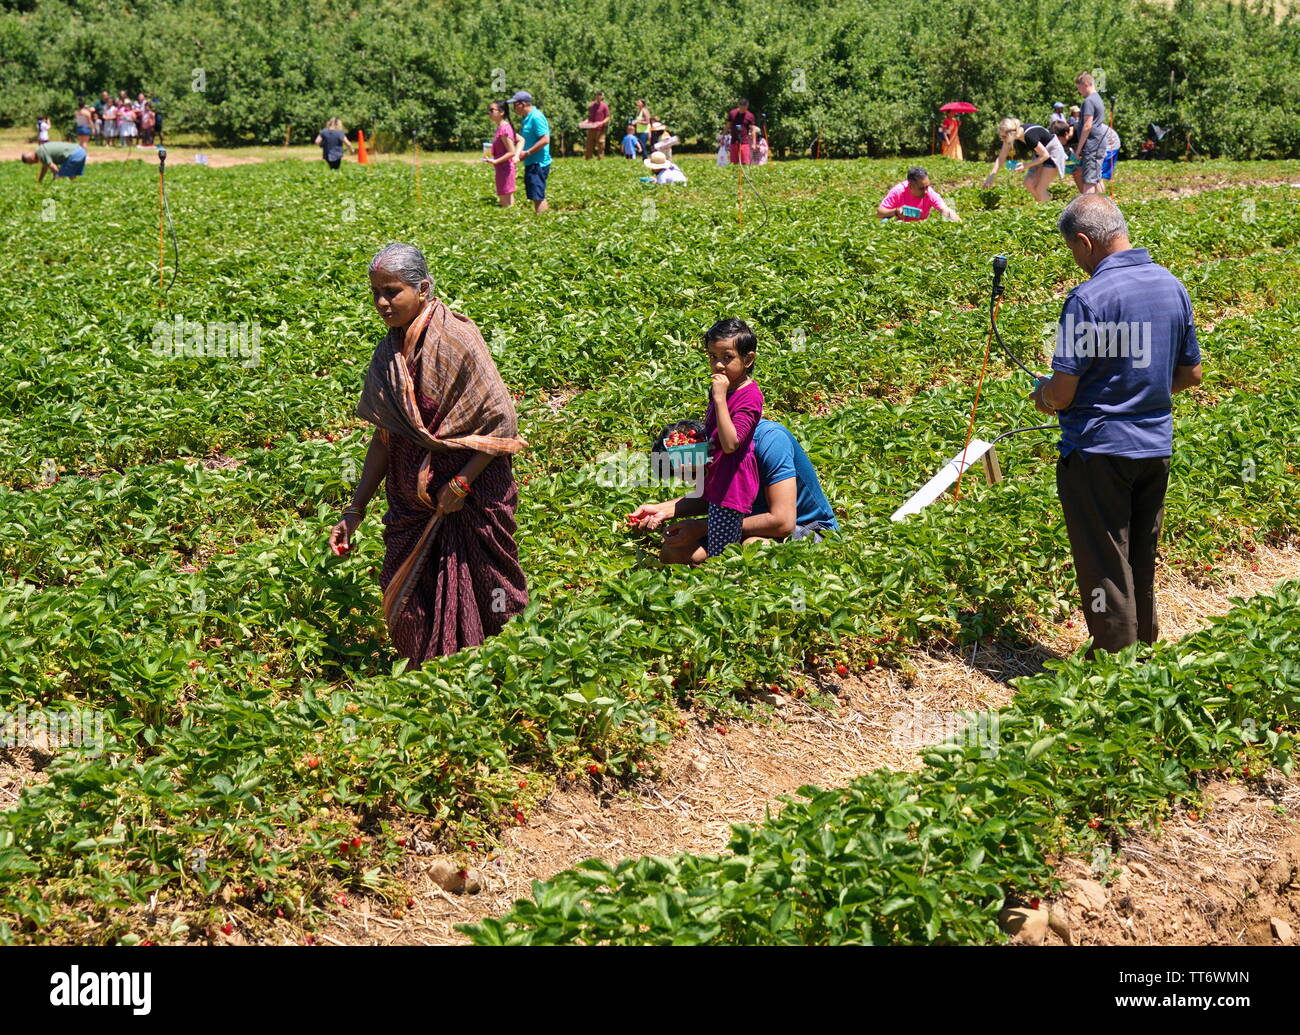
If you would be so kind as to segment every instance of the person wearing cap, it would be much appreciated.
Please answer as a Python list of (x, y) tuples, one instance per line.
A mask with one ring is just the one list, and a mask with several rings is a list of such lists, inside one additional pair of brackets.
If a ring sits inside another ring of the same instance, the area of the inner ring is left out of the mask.
[(656, 151), (642, 163), (653, 173), (656, 184), (681, 183), (687, 183), (685, 175), (662, 151)]
[(35, 151), (22, 154), (20, 159), (26, 164), (41, 164), (37, 180), (38, 184), (42, 182), (48, 171), (56, 178), (73, 178), (83, 174), (87, 156), (84, 145), (91, 133), (90, 126), (78, 125), (76, 129), (77, 143), (61, 141), (51, 141), (41, 144)]
[(536, 213), (540, 214), (549, 208), (546, 198), (546, 186), (552, 162), (549, 146), (549, 124), (543, 113), (534, 106), (532, 95), (526, 91), (518, 91), (508, 100), (520, 120), (520, 134), (523, 140), (523, 149), (517, 152), (518, 160), (522, 160), (525, 166), (525, 185), (527, 198), (534, 203)]
[(1053, 122), (1057, 121), (1066, 122), (1067, 120), (1064, 102), (1053, 102), (1052, 111), (1046, 124), (1050, 127)]

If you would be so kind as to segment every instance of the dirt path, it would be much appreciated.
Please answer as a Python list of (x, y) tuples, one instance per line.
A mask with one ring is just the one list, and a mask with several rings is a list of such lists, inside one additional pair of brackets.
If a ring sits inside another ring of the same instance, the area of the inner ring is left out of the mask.
[[(941, 740), (943, 726), (955, 710), (995, 708), (1007, 704), (1013, 695), (1008, 679), (1038, 672), (1045, 661), (1072, 651), (1085, 639), (1082, 612), (1078, 612), (1029, 650), (1017, 651), (1001, 645), (928, 650), (911, 657), (917, 673), (910, 681), (897, 669), (879, 669), (828, 682), (822, 689), (834, 694), (835, 705), (826, 711), (797, 700), (781, 699), (768, 722), (753, 721), (717, 727), (692, 722), (664, 751), (660, 777), (618, 797), (602, 797), (589, 784), (557, 787), (523, 827), (508, 829), (494, 858), (409, 854), (405, 875), (413, 888), (414, 906), (398, 917), (372, 912), (372, 903), (361, 902), (320, 933), (321, 940), (338, 944), (442, 944), (464, 942), (453, 926), (504, 912), (516, 898), (527, 897), (533, 879), (544, 879), (589, 857), (615, 861), (627, 857), (724, 850), (732, 824), (759, 822), (781, 795), (794, 794), (801, 785), (837, 786), (876, 768), (915, 768), (917, 746), (906, 730), (931, 731), (926, 740)], [(1280, 580), (1300, 576), (1300, 542), (1286, 549), (1259, 548), (1252, 565), (1241, 563), (1222, 588), (1200, 588), (1163, 569), (1159, 585), (1164, 638), (1177, 639), (1231, 609), (1231, 599), (1268, 591)], [(446, 858), (483, 874), (483, 891), (473, 895), (448, 894), (433, 881), (429, 871)], [(1154, 938), (1178, 932), (1167, 925), (1152, 929)], [(1111, 933), (1121, 941), (1121, 925)]]
[[(222, 168), (289, 159), (321, 162), (320, 148), (296, 146), (286, 149), (264, 148), (247, 149), (233, 148), (206, 148), (166, 145), (169, 167), (196, 164), (196, 156), (205, 154), (207, 167)], [(98, 163), (140, 160), (156, 166), (157, 154), (155, 147), (107, 147), (92, 143), (88, 147), (87, 171)], [(4, 141), (0, 143), (0, 161), (19, 160), (22, 154), (35, 150), (35, 143)], [(445, 164), (459, 162), (478, 163), (478, 156), (468, 153), (462, 155), (440, 153), (421, 155), (421, 164)], [(413, 163), (413, 156), (405, 154), (376, 154), (372, 152), (370, 158), (372, 165), (390, 162)], [(344, 161), (355, 164), (356, 156), (346, 156)]]

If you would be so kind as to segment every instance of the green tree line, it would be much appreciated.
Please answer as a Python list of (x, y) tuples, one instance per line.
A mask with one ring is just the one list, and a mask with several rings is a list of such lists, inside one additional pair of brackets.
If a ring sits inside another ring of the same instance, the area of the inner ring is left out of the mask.
[(219, 144), (280, 142), (290, 124), (296, 141), (308, 140), (331, 114), (390, 143), (417, 138), (424, 147), (475, 147), (488, 134), (487, 101), (529, 89), (554, 126), (573, 135), (595, 88), (606, 91), (617, 135), (639, 96), (681, 137), (714, 142), (729, 107), (743, 94), (767, 120), (770, 141), (781, 150), (806, 153), (819, 136), (827, 154), (876, 156), (929, 151), (937, 106), (948, 100), (968, 100), (981, 109), (962, 128), (967, 150), (990, 152), (999, 117), (1044, 121), (1054, 99), (1075, 104), (1074, 76), (1097, 69), (1127, 153), (1135, 151), (1151, 121), (1189, 132), (1198, 152), (1243, 159), (1300, 156), (1300, 17), (1268, 2), (1108, 0), (947, 0), (552, 0), (544, 5), (518, 0), (432, 0), (416, 4), (401, 0), (0, 0), (0, 118), (19, 125), (49, 114), (57, 134), (70, 130), (76, 100), (119, 88), (155, 95), (168, 131), (196, 132)]

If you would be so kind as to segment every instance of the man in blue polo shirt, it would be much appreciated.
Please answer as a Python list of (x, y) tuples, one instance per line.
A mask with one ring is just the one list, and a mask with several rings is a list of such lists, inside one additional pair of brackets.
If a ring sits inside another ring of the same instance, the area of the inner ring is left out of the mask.
[(1058, 219), (1059, 228), (1078, 265), (1091, 277), (1067, 297), (1058, 326), (1052, 378), (1042, 381), (1031, 397), (1040, 412), (1058, 414), (1061, 432), (1057, 485), (1093, 648), (1115, 652), (1134, 642), (1153, 643), (1158, 635), (1154, 585), (1156, 553), (1163, 516), (1172, 447), (1172, 394), (1199, 385), (1203, 373), (1190, 299), (1183, 285), (1166, 269), (1152, 262), (1146, 248), (1132, 248), (1125, 219), (1113, 202), (1101, 195), (1082, 195), (1069, 204)]
[(531, 94), (526, 91), (519, 91), (508, 100), (520, 120), (520, 132), (523, 144), (521, 155), (524, 165), (526, 197), (535, 204), (535, 213), (545, 212), (549, 206), (546, 197), (546, 185), (551, 166), (549, 123), (541, 111), (534, 106)]
[[(779, 541), (807, 538), (820, 541), (826, 531), (838, 530), (838, 524), (809, 458), (791, 432), (779, 423), (763, 418), (754, 431), (754, 446), (759, 478), (759, 492), (742, 526), (745, 541), (767, 538)], [(641, 505), (631, 516), (642, 529), (652, 529), (672, 518), (696, 518), (678, 521), (667, 529), (660, 553), (660, 559), (667, 563), (701, 563), (706, 559), (707, 503), (703, 498), (682, 497), (670, 501)]]

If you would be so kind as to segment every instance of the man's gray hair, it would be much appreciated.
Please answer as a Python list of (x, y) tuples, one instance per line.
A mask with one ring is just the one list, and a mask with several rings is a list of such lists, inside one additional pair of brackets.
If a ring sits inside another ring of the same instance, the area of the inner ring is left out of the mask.
[(1093, 244), (1103, 248), (1119, 237), (1128, 238), (1128, 227), (1124, 217), (1118, 208), (1110, 199), (1100, 195), (1082, 195), (1070, 202), (1058, 217), (1058, 228), (1068, 243), (1072, 242), (1081, 234), (1085, 235)]
[(394, 274), (406, 284), (418, 288), (422, 281), (428, 280), (432, 291), (433, 280), (428, 271), (425, 258), (420, 250), (413, 245), (401, 243), (390, 243), (377, 252), (369, 264), (369, 271), (383, 270)]

